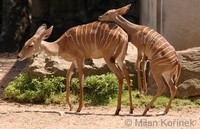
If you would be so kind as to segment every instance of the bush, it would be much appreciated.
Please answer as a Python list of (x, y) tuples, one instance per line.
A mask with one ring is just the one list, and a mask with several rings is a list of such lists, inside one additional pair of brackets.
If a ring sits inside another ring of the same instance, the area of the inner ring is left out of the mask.
[[(118, 92), (118, 83), (116, 78), (115, 75), (111, 74), (104, 74), (102, 75), (96, 75), (88, 77), (86, 77), (84, 84), (84, 94), (86, 102), (93, 105), (105, 105), (109, 103), (109, 101), (115, 97), (117, 97), (116, 96)], [(79, 95), (79, 82), (77, 78), (73, 78), (75, 79), (72, 79), (71, 88), (72, 92), (76, 95)]]
[[(65, 83), (65, 78), (61, 77), (50, 77), (46, 78), (32, 77), (26, 73), (21, 73), (17, 78), (17, 79), (10, 83), (5, 89), (3, 93), (3, 97), (8, 100), (13, 101), (26, 103), (30, 103), (61, 104), (66, 104)], [(104, 74), (102, 75), (98, 75), (87, 77), (85, 78), (84, 87), (84, 99), (87, 104), (96, 105), (105, 105), (109, 103), (111, 105), (116, 105), (117, 101), (118, 89), (118, 83), (115, 75), (111, 74)], [(198, 107), (200, 103), (199, 99), (193, 101), (186, 99), (174, 99), (172, 104), (172, 108), (179, 109), (183, 107), (188, 105), (193, 106), (197, 105)], [(73, 103), (79, 102), (78, 97), (79, 99), (79, 82), (77, 78), (73, 78), (71, 81), (71, 93), (70, 97)], [(135, 106), (141, 107), (145, 107), (151, 101), (152, 97), (148, 95), (145, 97), (139, 98), (135, 97), (138, 91), (132, 91), (133, 97), (133, 102)], [(164, 96), (160, 96), (154, 104), (155, 108), (165, 107), (167, 102), (168, 104), (169, 98)], [(122, 98), (122, 104), (129, 106), (129, 96), (128, 91), (124, 90)], [(124, 86), (127, 83), (124, 81)]]
[(64, 78), (63, 77), (59, 77), (41, 78), (34, 78), (30, 76), (30, 75), (26, 73), (21, 73), (17, 78), (17, 79), (10, 83), (5, 89), (3, 93), (3, 97), (6, 99), (13, 101), (28, 103), (45, 103), (46, 100), (52, 96), (56, 94), (60, 94), (60, 93), (64, 92), (65, 88), (64, 82)]
[[(25, 73), (21, 73), (17, 78), (17, 79), (10, 83), (5, 89), (3, 93), (3, 98), (12, 101), (27, 103), (47, 103), (45, 104), (54, 103), (65, 104), (65, 78), (61, 77), (50, 77), (46, 78), (32, 77), (29, 74)], [(106, 74), (104, 75), (98, 75), (87, 77), (85, 78), (84, 87), (84, 98), (88, 104), (97, 105), (105, 105), (105, 104), (109, 103), (110, 99), (114, 98), (117, 95), (118, 91), (118, 83), (116, 78), (115, 75), (111, 74)], [(73, 78), (71, 81), (71, 91), (72, 95), (70, 97), (74, 95), (78, 96), (77, 99), (79, 96), (79, 82), (77, 78)]]

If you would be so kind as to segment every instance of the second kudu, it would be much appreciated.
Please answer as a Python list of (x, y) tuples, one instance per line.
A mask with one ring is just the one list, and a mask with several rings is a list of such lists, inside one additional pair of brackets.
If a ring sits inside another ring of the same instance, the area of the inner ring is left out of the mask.
[(72, 105), (69, 98), (70, 94), (70, 80), (72, 75), (77, 68), (78, 72), (78, 76), (80, 83), (80, 99), (79, 106), (77, 112), (81, 111), (83, 104), (83, 92), (84, 70), (84, 60), (88, 58), (93, 58), (97, 59), (99, 58), (103, 58), (110, 69), (117, 77), (118, 80), (119, 90), (117, 108), (115, 114), (118, 114), (121, 109), (121, 101), (123, 78), (125, 77), (128, 85), (130, 104), (130, 113), (134, 112), (133, 111), (132, 98), (131, 93), (130, 78), (129, 73), (126, 67), (123, 63), (127, 49), (128, 43), (128, 36), (125, 31), (115, 24), (114, 23), (98, 22), (99, 21), (87, 24), (71, 28), (67, 31), (57, 40), (51, 43), (43, 40), (47, 39), (50, 36), (53, 28), (53, 26), (48, 29), (46, 25), (44, 24), (40, 26), (34, 36), (29, 39), (25, 44), (21, 51), (18, 55), (19, 59), (22, 60), (31, 56), (35, 53), (42, 51), (50, 55), (54, 55), (59, 56), (68, 61), (71, 61), (72, 63), (67, 73), (66, 78), (66, 101), (72, 111)]
[[(162, 93), (165, 89), (167, 86), (170, 90), (171, 96), (167, 106), (164, 112), (160, 112), (159, 115), (163, 115), (168, 113), (171, 104), (174, 97), (176, 93), (177, 87), (177, 82), (179, 78), (181, 70), (181, 66), (175, 50), (164, 37), (152, 29), (148, 27), (141, 25), (137, 25), (133, 23), (130, 22), (121, 16), (122, 15), (126, 13), (129, 9), (131, 5), (128, 5), (118, 9), (111, 9), (101, 16), (99, 18), (100, 21), (106, 21), (113, 22), (117, 24), (125, 30), (129, 36), (130, 40), (131, 43), (137, 47), (138, 51), (138, 56), (136, 69), (139, 71), (140, 67), (142, 67), (143, 75), (143, 79), (145, 79), (144, 68), (144, 63), (148, 58), (150, 65), (150, 69), (158, 88), (156, 94), (149, 104), (147, 106), (143, 113), (143, 115), (145, 115), (154, 102)], [(145, 93), (146, 91), (146, 82), (144, 82), (144, 86), (143, 89)], [(139, 87), (141, 87), (141, 83), (139, 83)], [(140, 82), (140, 77), (138, 81)], [(139, 64), (142, 63), (142, 66)]]

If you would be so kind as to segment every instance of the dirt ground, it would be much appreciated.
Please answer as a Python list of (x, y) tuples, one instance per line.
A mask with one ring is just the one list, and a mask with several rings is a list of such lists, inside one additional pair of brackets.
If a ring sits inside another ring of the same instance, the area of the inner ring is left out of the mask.
[(157, 110), (153, 109), (148, 112), (147, 116), (141, 116), (142, 110), (138, 108), (134, 110), (134, 114), (129, 114), (128, 107), (123, 107), (121, 112), (119, 116), (113, 115), (116, 108), (112, 107), (84, 107), (81, 113), (77, 113), (74, 111), (69, 111), (69, 108), (65, 108), (57, 106), (33, 105), (23, 105), (14, 103), (10, 103), (2, 102), (0, 105), (0, 129), (64, 129), (68, 128), (77, 129), (104, 129), (102, 128), (111, 129), (122, 129), (135, 128), (142, 129), (146, 128), (151, 129), (157, 128), (162, 129), (170, 128), (183, 129), (191, 128), (192, 129), (200, 129), (200, 115), (197, 109), (184, 109), (181, 111), (170, 111), (168, 115), (162, 116), (156, 116), (157, 112), (164, 109)]
[[(129, 114), (128, 107), (122, 107), (122, 110), (118, 116), (113, 115), (115, 111), (115, 107), (102, 106), (98, 107), (88, 106), (90, 107), (84, 107), (80, 113), (76, 113), (75, 111), (69, 111), (69, 107), (63, 107), (56, 105), (39, 105), (25, 104), (11, 103), (0, 99), (0, 129), (64, 129), (68, 128), (77, 129), (100, 129), (104, 128), (109, 129), (128, 129), (135, 128), (142, 129), (146, 128), (151, 129), (157, 128), (162, 129), (170, 128), (183, 129), (189, 129), (187, 128), (196, 129), (200, 129), (200, 117), (199, 108), (192, 108), (186, 107), (179, 111), (170, 110), (168, 114), (164, 116), (155, 116), (159, 111), (163, 111), (165, 109), (152, 109), (148, 112), (147, 116), (141, 116), (143, 109), (136, 108), (133, 114)], [(16, 54), (0, 54), (0, 92), (2, 93), (4, 87), (19, 74), (22, 69), (26, 66), (24, 62), (16, 62)]]

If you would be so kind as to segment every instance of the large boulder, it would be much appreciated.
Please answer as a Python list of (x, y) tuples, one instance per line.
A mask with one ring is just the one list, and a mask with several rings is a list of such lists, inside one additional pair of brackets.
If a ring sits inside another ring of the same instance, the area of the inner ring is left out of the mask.
[(200, 47), (195, 47), (197, 48), (186, 49), (188, 50), (180, 51), (178, 53), (178, 57), (180, 58), (182, 66), (182, 71), (179, 81), (179, 85), (178, 89), (177, 94), (176, 96), (180, 98), (186, 98), (191, 97), (200, 96)]
[(44, 53), (38, 53), (31, 58), (30, 63), (27, 68), (27, 70), (31, 75), (39, 77), (50, 76), (54, 75), (57, 76), (65, 76), (66, 74), (66, 70), (69, 69), (71, 63), (66, 61), (61, 58), (57, 56), (48, 56)]
[[(178, 87), (176, 97), (181, 98), (186, 98), (200, 96), (200, 47), (195, 47), (197, 48), (192, 48), (185, 50), (181, 51), (177, 51), (178, 56), (180, 60), (182, 66), (181, 73), (178, 83)], [(156, 88), (155, 88), (156, 86), (155, 81), (154, 81), (152, 76), (150, 75), (148, 83), (148, 93), (153, 94), (155, 94)], [(169, 94), (169, 90), (168, 89), (165, 93)]]
[[(71, 64), (71, 62), (66, 61), (63, 59), (57, 56), (47, 56), (43, 53), (42, 53), (35, 55), (31, 60), (29, 66), (28, 65), (27, 71), (31, 74), (35, 76), (43, 77), (46, 76), (53, 76), (51, 75), (58, 76), (66, 76), (66, 72), (69, 68)], [(89, 75), (97, 75), (106, 73), (110, 71), (105, 62), (104, 59), (92, 59), (93, 63), (86, 63), (84, 71), (86, 76)], [(130, 73), (134, 73), (135, 71), (135, 61), (137, 57), (137, 50), (130, 42), (129, 44), (127, 54), (125, 60), (128, 70), (129, 68)]]

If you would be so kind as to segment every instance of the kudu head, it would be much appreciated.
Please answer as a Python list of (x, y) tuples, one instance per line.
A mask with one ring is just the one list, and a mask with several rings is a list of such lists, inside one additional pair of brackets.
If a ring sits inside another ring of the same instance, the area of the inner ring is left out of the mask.
[(41, 49), (41, 42), (46, 39), (51, 35), (53, 28), (53, 26), (52, 26), (48, 29), (47, 30), (47, 26), (48, 25), (44, 24), (40, 26), (37, 30), (35, 34), (28, 40), (27, 40), (22, 49), (18, 55), (18, 59), (21, 60), (23, 60), (30, 57), (34, 54), (40, 51)]
[(115, 19), (117, 15), (122, 15), (127, 13), (131, 6), (131, 4), (130, 4), (128, 5), (127, 5), (118, 9), (112, 9), (107, 11), (107, 12), (100, 16), (99, 16), (98, 20), (99, 18), (99, 21), (107, 21), (111, 22)]

